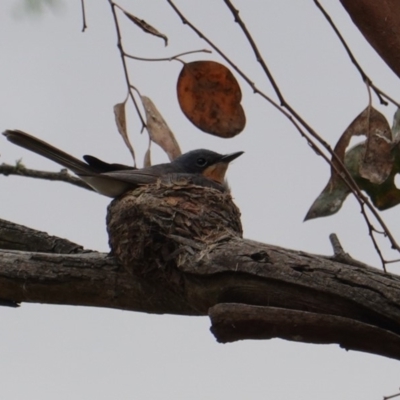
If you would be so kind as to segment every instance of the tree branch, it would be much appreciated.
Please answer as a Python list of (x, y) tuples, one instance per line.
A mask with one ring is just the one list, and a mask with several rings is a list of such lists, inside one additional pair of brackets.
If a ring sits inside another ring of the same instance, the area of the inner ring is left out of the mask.
[(331, 315), (326, 315), (303, 311), (289, 310), (273, 307), (252, 306), (241, 304), (218, 304), (210, 309), (210, 316), (212, 323), (211, 331), (219, 342), (226, 343), (246, 339), (265, 339), (280, 338), (292, 341), (321, 344), (328, 344), (337, 343), (346, 350), (355, 350), (400, 359), (400, 336), (389, 331), (350, 319)]
[[(129, 272), (118, 264), (114, 257), (99, 253), (79, 254), (68, 255), (64, 254), (36, 253), (5, 250), (0, 251), (0, 298), (19, 303), (25, 302), (78, 305), (113, 308), (151, 313), (167, 313), (185, 315), (210, 315), (213, 323), (212, 330), (220, 341), (229, 341), (248, 338), (269, 338), (276, 337), (313, 343), (338, 343), (348, 349), (371, 352), (400, 360), (400, 277), (385, 274), (371, 267), (360, 267), (332, 261), (326, 257), (285, 249), (240, 238), (230, 240), (187, 252), (187, 247), (192, 246), (190, 240), (186, 240), (182, 248), (186, 252), (185, 261), (172, 271), (165, 266), (155, 276), (150, 272), (140, 274)], [(146, 265), (139, 265), (134, 270), (146, 271)]]
[(90, 252), (89, 250), (83, 250), (82, 246), (65, 239), (59, 238), (55, 236), (51, 236), (44, 232), (39, 231), (20, 225), (1, 219), (0, 220), (0, 249), (9, 250), (20, 250), (24, 251), (37, 252), (61, 254), (73, 254), (77, 253)]
[(76, 177), (69, 174), (67, 169), (63, 169), (59, 172), (55, 172), (36, 170), (26, 168), (21, 162), (17, 162), (15, 166), (4, 163), (0, 165), (0, 174), (5, 176), (14, 175), (33, 178), (54, 181), (59, 181), (68, 183), (88, 190), (93, 191), (93, 189), (88, 185), (80, 179)]

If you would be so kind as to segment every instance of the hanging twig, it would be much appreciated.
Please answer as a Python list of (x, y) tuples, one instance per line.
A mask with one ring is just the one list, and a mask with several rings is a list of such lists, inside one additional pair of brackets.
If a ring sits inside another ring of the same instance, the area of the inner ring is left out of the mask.
[(81, 0), (81, 4), (82, 16), (83, 23), (82, 32), (84, 32), (87, 28), (86, 20), (85, 7), (84, 0)]
[(141, 131), (143, 131), (146, 126), (146, 124), (132, 91), (132, 85), (130, 81), (128, 70), (125, 58), (125, 53), (123, 49), (121, 33), (116, 12), (115, 8), (118, 6), (111, 0), (109, 0), (109, 4), (110, 4), (114, 20), (117, 36), (117, 46), (119, 50), (123, 66), (124, 74), (127, 86), (129, 91), (129, 95), (133, 103), (138, 115), (142, 125)]
[(124, 54), (125, 57), (141, 61), (159, 62), (168, 61), (173, 61), (175, 60), (184, 63), (183, 61), (178, 58), (185, 55), (187, 55), (197, 53), (213, 53), (209, 50), (205, 49), (200, 49), (202, 50), (196, 50), (184, 52), (171, 57), (157, 58), (148, 58), (135, 56), (125, 53)]

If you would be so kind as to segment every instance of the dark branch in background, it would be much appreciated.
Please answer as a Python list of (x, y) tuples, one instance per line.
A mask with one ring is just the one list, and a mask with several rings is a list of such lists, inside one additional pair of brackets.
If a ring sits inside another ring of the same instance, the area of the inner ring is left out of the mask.
[(19, 162), (14, 166), (4, 163), (0, 165), (0, 174), (5, 176), (14, 175), (20, 176), (47, 180), (54, 181), (59, 181), (68, 183), (88, 190), (93, 191), (93, 189), (80, 179), (69, 174), (67, 169), (63, 169), (59, 172), (54, 172), (35, 170), (26, 168)]
[(382, 98), (386, 98), (389, 101), (395, 105), (400, 108), (400, 104), (394, 100), (385, 93), (380, 89), (374, 85), (372, 81), (369, 77), (364, 71), (352, 53), (349, 47), (338, 29), (330, 16), (322, 6), (318, 0), (314, 0), (314, 2), (319, 9), (322, 13), (338, 37), (340, 41), (345, 49), (351, 61), (355, 66), (361, 76), (363, 81), (370, 87), (373, 89), (381, 104), (388, 105), (388, 103)]
[[(337, 156), (329, 144), (287, 103), (278, 89), (276, 93), (282, 104), (282, 107), (264, 93), (257, 88), (254, 82), (225, 55), (220, 49), (186, 18), (173, 2), (172, 0), (166, 0), (179, 17), (183, 24), (187, 25), (202, 39), (206, 42), (236, 71), (252, 89), (254, 93), (258, 94), (279, 111), (286, 116), (317, 154), (324, 158), (345, 182), (360, 204), (363, 216), (366, 221), (368, 226), (373, 226), (366, 213), (363, 206), (366, 205), (385, 233), (389, 240), (393, 249), (400, 251), (400, 247), (384, 222), (367, 197), (363, 194), (343, 163)], [(238, 12), (229, 0), (224, 0), (230, 10), (233, 14), (236, 22), (239, 24), (250, 44), (256, 56), (257, 61), (262, 65), (273, 87), (277, 89), (278, 85), (275, 82), (268, 68), (244, 23), (241, 19)], [(312, 138), (318, 142), (328, 151), (338, 165), (336, 165), (332, 162), (317, 145)], [(381, 258), (383, 269), (386, 270), (384, 258)], [(302, 125), (309, 135), (299, 126)]]
[(112, 0), (108, 0), (111, 7), (117, 35), (117, 46), (119, 50), (123, 66), (124, 74), (128, 90), (129, 95), (133, 103), (138, 115), (142, 125), (141, 132), (146, 128), (146, 123), (142, 115), (136, 100), (132, 91), (134, 87), (131, 83), (125, 58), (126, 56), (124, 49), (123, 49), (121, 33), (115, 8), (118, 7)]
[(388, 400), (398, 397), (400, 397), (400, 393), (397, 393), (397, 394), (386, 396), (383, 397), (383, 400)]
[(83, 25), (82, 28), (82, 32), (83, 32), (87, 29), (86, 18), (85, 7), (84, 0), (81, 0), (82, 17), (82, 21)]

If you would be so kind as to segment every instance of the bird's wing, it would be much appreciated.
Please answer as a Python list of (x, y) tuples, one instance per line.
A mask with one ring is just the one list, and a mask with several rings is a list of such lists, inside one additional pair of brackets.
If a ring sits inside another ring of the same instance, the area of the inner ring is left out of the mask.
[[(230, 191), (227, 184), (220, 184), (205, 177), (200, 174), (193, 174), (178, 172), (164, 166), (160, 172), (156, 166), (139, 170), (131, 170), (115, 171), (107, 173), (103, 173), (95, 176), (98, 180), (100, 178), (114, 182), (115, 187), (117, 187), (117, 181), (121, 185), (120, 194), (130, 189), (133, 189), (141, 185), (151, 184), (156, 182), (159, 180), (165, 184), (185, 184), (189, 183), (194, 185), (214, 188), (220, 191)], [(87, 182), (87, 177), (83, 177)]]
[(160, 177), (160, 174), (154, 171), (146, 171), (144, 169), (140, 170), (122, 170), (109, 172), (100, 174), (101, 177), (112, 180), (116, 180), (130, 184), (133, 186), (155, 183)]
[(105, 162), (93, 156), (89, 155), (84, 155), (83, 158), (89, 165), (97, 170), (97, 172), (102, 173), (115, 171), (126, 170), (135, 170), (138, 169), (134, 167), (116, 163), (112, 163), (112, 164)]
[(115, 171), (103, 173), (85, 174), (80, 174), (79, 177), (101, 194), (114, 198), (129, 190), (133, 189), (141, 185), (155, 183), (160, 176), (160, 175), (151, 171), (135, 170), (123, 170), (119, 171)]

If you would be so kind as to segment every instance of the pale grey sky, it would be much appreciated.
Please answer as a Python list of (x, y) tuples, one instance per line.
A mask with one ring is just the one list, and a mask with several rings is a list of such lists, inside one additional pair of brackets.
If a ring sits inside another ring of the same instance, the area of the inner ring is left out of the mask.
[[(210, 325), (207, 318), (148, 315), (123, 311), (91, 308), (24, 304), (19, 310), (0, 308), (0, 397), (9, 400), (30, 399), (194, 399), (352, 399), (375, 400), (399, 390), (400, 365), (382, 357), (341, 350), (337, 345), (319, 346), (276, 340), (243, 342), (226, 345), (217, 344), (208, 330)], [(4, 0), (0, 4), (0, 131), (8, 128), (25, 130), (77, 156), (89, 153), (113, 162), (130, 163), (130, 156), (116, 130), (112, 106), (125, 98), (126, 90), (110, 7), (106, 0), (86, 0), (88, 31), (81, 33), (80, 1), (64, 1), (56, 13), (47, 12), (39, 17), (15, 15), (18, 1)], [(131, 62), (130, 66), (134, 84), (155, 102), (185, 151), (197, 148), (208, 148), (221, 152), (244, 150), (245, 154), (230, 167), (229, 178), (235, 200), (242, 212), (245, 236), (252, 239), (321, 254), (332, 254), (328, 238), (331, 232), (337, 233), (345, 249), (354, 257), (379, 267), (379, 262), (370, 241), (356, 200), (349, 198), (340, 213), (333, 217), (302, 223), (307, 210), (328, 180), (329, 168), (321, 158), (316, 156), (290, 123), (239, 79), (248, 123), (244, 132), (232, 140), (223, 140), (200, 132), (183, 116), (176, 99), (176, 80), (181, 68), (178, 62), (153, 63)], [(368, 103), (366, 88), (331, 29), (311, 1), (269, 0), (238, 1), (234, 3), (241, 11), (286, 98), (332, 146), (350, 122)], [(0, 177), (0, 217), (78, 242), (88, 248), (108, 251), (104, 217), (109, 199), (62, 183), (44, 182), (16, 177)], [(122, 24), (126, 43), (131, 54), (147, 57), (165, 57), (189, 50), (209, 47), (182, 23), (164, 0), (134, 1), (120, 0), (127, 10), (149, 22), (169, 37), (169, 46), (165, 48), (163, 41), (145, 34), (129, 22)], [(187, 16), (213, 38), (258, 85), (273, 96), (271, 88), (223, 2), (180, 0), (178, 4)], [(325, 0), (324, 4), (340, 28), (364, 69), (380, 88), (399, 99), (399, 80), (367, 44), (339, 3)], [(19, 158), (30, 168), (59, 170), (55, 164), (8, 143), (4, 139), (0, 141), (0, 162), (12, 163)], [(139, 121), (130, 106), (128, 124), (132, 142), (141, 161), (147, 145), (147, 135), (139, 133)], [(399, 208), (381, 214), (396, 236), (400, 238)], [(162, 163), (167, 157), (153, 145), (153, 161)], [(185, 60), (220, 59), (213, 54), (189, 56)], [(375, 106), (391, 119), (394, 107), (381, 108), (375, 98)], [(387, 258), (396, 257), (382, 239)], [(394, 264), (390, 270), (397, 272), (400, 266)]]

